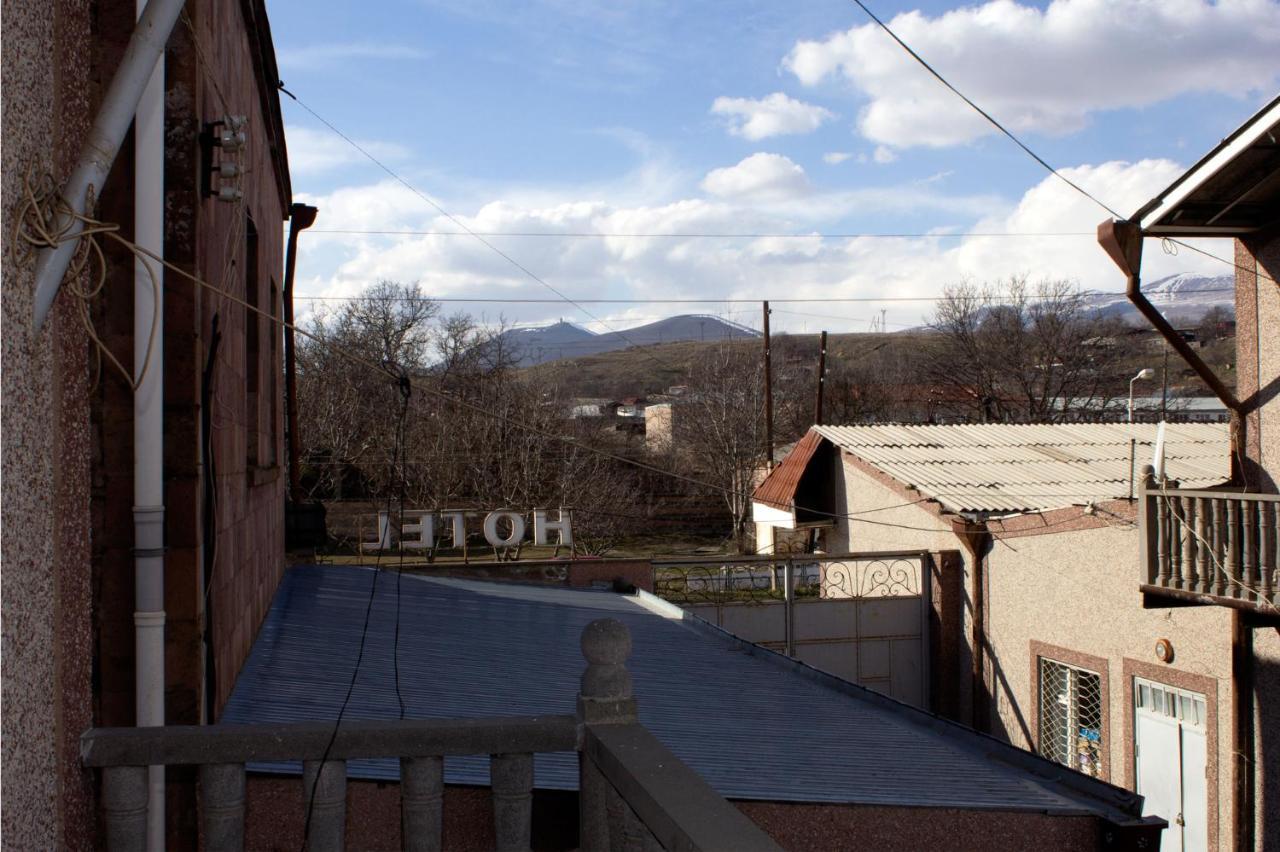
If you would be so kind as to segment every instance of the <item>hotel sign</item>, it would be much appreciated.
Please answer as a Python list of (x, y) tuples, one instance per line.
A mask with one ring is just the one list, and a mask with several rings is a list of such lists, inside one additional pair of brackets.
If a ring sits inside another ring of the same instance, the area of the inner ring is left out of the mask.
[[(378, 512), (378, 540), (361, 542), (361, 550), (393, 550), (393, 530), (396, 524), (402, 524), (394, 538), (404, 550), (432, 550), (440, 546), (465, 547), (468, 519), (481, 517), (481, 513), (461, 510), (434, 511), (407, 510), (402, 513)], [(486, 542), (494, 548), (514, 547), (525, 542), (530, 525), (525, 520), (531, 515), (532, 543), (538, 546), (551, 545), (572, 546), (571, 510), (560, 508), (554, 521), (546, 509), (535, 509), (530, 512), (496, 510), (483, 515), (482, 529)], [(449, 543), (442, 546), (441, 538), (447, 539)]]

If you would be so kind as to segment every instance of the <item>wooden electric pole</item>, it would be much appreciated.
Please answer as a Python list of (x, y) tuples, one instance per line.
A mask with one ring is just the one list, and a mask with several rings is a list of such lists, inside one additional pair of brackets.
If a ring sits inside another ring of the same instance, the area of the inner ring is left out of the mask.
[(769, 301), (763, 301), (763, 343), (764, 373), (765, 427), (765, 446), (766, 470), (773, 470), (773, 407), (771, 383), (771, 353), (770, 316)]
[(814, 421), (815, 425), (821, 425), (823, 421), (826, 351), (827, 345), (827, 331), (823, 330), (820, 334), (820, 348), (817, 372), (817, 382)]

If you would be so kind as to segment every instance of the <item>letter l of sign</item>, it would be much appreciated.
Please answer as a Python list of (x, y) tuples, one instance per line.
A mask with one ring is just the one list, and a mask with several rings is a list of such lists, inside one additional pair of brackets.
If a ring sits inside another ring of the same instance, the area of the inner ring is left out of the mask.
[(446, 511), (439, 514), (442, 525), (448, 523), (451, 530), (451, 548), (463, 548), (466, 542), (465, 519), (464, 513), (460, 511)]

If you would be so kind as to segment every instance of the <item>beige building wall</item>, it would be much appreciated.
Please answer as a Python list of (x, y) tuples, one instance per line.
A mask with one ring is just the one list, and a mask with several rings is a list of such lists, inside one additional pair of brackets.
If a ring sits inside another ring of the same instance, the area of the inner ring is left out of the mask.
[(937, 551), (958, 550), (962, 553), (962, 640), (956, 662), (959, 675), (955, 694), (960, 710), (958, 719), (971, 722), (970, 709), (973, 705), (971, 636), (973, 627), (973, 595), (972, 560), (948, 520), (940, 517), (928, 508), (921, 495), (895, 487), (863, 468), (859, 462), (843, 454), (836, 460), (834, 506), (842, 516), (835, 518), (835, 526), (824, 533), (823, 549), (828, 552), (915, 550)]
[[(1025, 748), (1035, 749), (1038, 724), (1036, 701), (1037, 655), (1096, 670), (1102, 666), (1084, 657), (1105, 660), (1104, 682), (1106, 763), (1103, 778), (1132, 790), (1134, 782), (1131, 693), (1134, 675), (1207, 694), (1216, 733), (1209, 774), (1211, 848), (1229, 848), (1232, 768), (1231, 680), (1232, 610), (1213, 606), (1144, 610), (1138, 587), (1138, 530), (1120, 519), (1111, 527), (1011, 537), (996, 543), (988, 558), (986, 629), (989, 644), (986, 677), (992, 687), (991, 732)], [(1154, 649), (1161, 638), (1173, 644), (1172, 664), (1159, 662)]]

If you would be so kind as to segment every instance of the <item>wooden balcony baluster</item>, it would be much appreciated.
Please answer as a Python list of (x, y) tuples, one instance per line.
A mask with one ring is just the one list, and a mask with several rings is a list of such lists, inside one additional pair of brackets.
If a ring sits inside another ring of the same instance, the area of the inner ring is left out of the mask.
[(1154, 491), (1153, 495), (1157, 506), (1157, 527), (1156, 534), (1158, 571), (1156, 580), (1156, 584), (1166, 588), (1170, 582), (1170, 557), (1169, 550), (1170, 532), (1169, 501), (1162, 496), (1159, 491)]
[(1195, 536), (1196, 512), (1196, 502), (1194, 498), (1184, 497), (1178, 497), (1181, 520), (1180, 529), (1182, 549), (1183, 583), (1182, 588), (1188, 591), (1197, 591), (1199, 587), (1199, 577), (1197, 573), (1197, 551), (1198, 541)]
[(1258, 541), (1256, 525), (1258, 504), (1253, 502), (1245, 502), (1240, 505), (1242, 526), (1242, 585), (1240, 589), (1240, 597), (1255, 601), (1258, 589), (1257, 580), (1257, 555), (1256, 546)]
[(1193, 498), (1196, 504), (1196, 522), (1195, 529), (1197, 536), (1196, 564), (1197, 582), (1195, 591), (1202, 593), (1209, 593), (1213, 576), (1210, 514), (1212, 510), (1210, 501), (1204, 498)]
[(1225, 553), (1226, 586), (1222, 594), (1228, 597), (1237, 597), (1239, 592), (1240, 564), (1239, 505), (1237, 500), (1231, 499), (1226, 500)]
[(1213, 542), (1214, 568), (1214, 580), (1212, 588), (1212, 594), (1221, 596), (1226, 586), (1227, 539), (1226, 530), (1226, 510), (1225, 501), (1219, 500), (1214, 503)]

